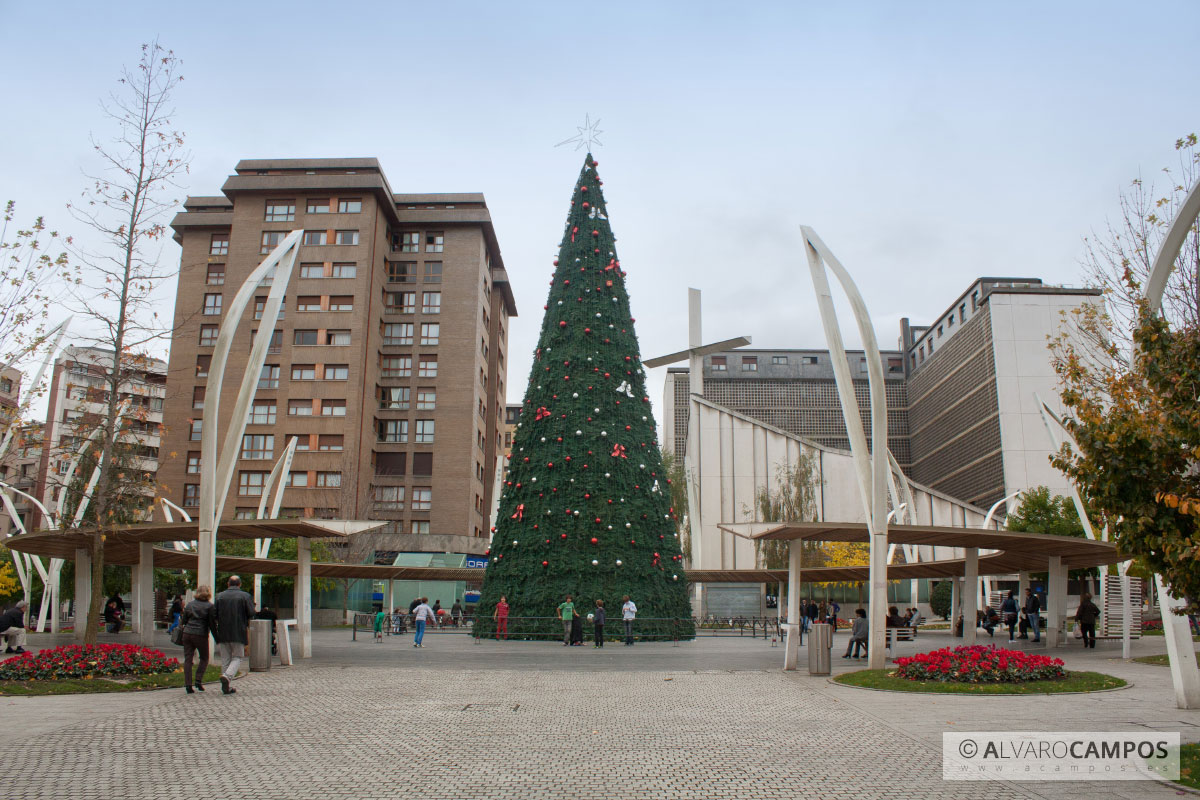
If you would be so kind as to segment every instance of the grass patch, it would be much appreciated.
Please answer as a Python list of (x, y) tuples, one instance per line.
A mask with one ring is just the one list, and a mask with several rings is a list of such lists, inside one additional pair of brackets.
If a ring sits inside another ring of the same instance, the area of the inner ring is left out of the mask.
[(1106, 674), (1094, 672), (1070, 672), (1065, 679), (1034, 681), (1019, 683), (993, 683), (977, 684), (928, 681), (914, 681), (891, 676), (892, 669), (855, 671), (837, 676), (834, 681), (841, 684), (865, 688), (907, 692), (980, 695), (1073, 693), (1118, 688), (1126, 685), (1126, 681)]
[[(182, 688), (185, 683), (182, 668), (177, 672), (145, 676), (129, 679), (107, 678), (16, 681), (0, 681), (0, 696), (33, 696), (142, 691), (171, 688)], [(204, 683), (215, 683), (220, 677), (220, 667), (210, 664), (204, 676)]]
[(1193, 743), (1180, 746), (1180, 778), (1177, 782), (1181, 785), (1200, 790), (1200, 744)]
[[(1145, 656), (1132, 659), (1134, 662), (1154, 665), (1169, 666), (1169, 662), (1167, 654), (1159, 654), (1157, 655)], [(1197, 651), (1197, 657), (1200, 658), (1200, 651)]]

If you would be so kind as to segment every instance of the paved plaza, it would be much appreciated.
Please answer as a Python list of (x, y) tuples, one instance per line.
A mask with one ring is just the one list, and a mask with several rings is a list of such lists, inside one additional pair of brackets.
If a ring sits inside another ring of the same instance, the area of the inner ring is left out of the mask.
[[(430, 633), (425, 649), (412, 649), (410, 636), (351, 642), (349, 629), (317, 630), (313, 658), (298, 666), (251, 674), (237, 681), (238, 695), (223, 697), (215, 685), (202, 695), (187, 696), (182, 690), (68, 697), (0, 698), (8, 736), (3, 798), (514, 798), (891, 798), (1147, 798), (1179, 796), (1179, 789), (1151, 783), (944, 783), (941, 778), (941, 732), (952, 730), (1176, 730), (1188, 741), (1200, 739), (1200, 713), (1175, 709), (1166, 668), (1121, 662), (1116, 643), (1085, 654), (1078, 646), (1059, 650), (1070, 668), (1103, 670), (1134, 682), (1130, 689), (1093, 695), (973, 698), (872, 692), (833, 685), (825, 678), (779, 671), (783, 651), (760, 639), (704, 638), (692, 643), (568, 648), (555, 643), (479, 642), (457, 634)], [(931, 633), (907, 648), (917, 652), (952, 643), (947, 634)], [(1164, 651), (1162, 638), (1138, 641), (1138, 654)], [(835, 670), (856, 668), (839, 658), (842, 635), (835, 642)], [(34, 647), (50, 645), (50, 637), (35, 637)]]

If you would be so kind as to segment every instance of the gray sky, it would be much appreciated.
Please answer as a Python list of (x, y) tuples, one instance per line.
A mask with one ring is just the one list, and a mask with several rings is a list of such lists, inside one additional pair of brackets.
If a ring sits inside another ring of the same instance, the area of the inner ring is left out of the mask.
[[(1115, 212), (1121, 186), (1175, 162), (1174, 139), (1199, 128), (1195, 52), (1200, 6), (1193, 2), (1012, 4), (844, 3), (251, 3), (22, 3), (0, 0), (0, 36), (7, 124), (0, 126), (0, 199), (15, 199), (24, 218), (43, 213), (55, 228), (77, 234), (63, 208), (84, 186), (81, 170), (92, 165), (88, 134), (106, 135), (97, 100), (112, 88), (122, 63), (135, 63), (139, 44), (156, 36), (185, 60), (177, 116), (194, 157), (185, 193), (215, 194), (239, 158), (377, 156), (397, 192), (485, 192), (520, 309), (510, 340), (510, 402), (523, 391), (557, 245), (582, 152), (554, 147), (591, 113), (605, 132), (597, 156), (645, 357), (681, 348), (686, 342), (686, 287), (705, 290), (705, 335), (709, 341), (748, 333), (759, 347), (822, 347), (823, 339), (797, 229), (812, 224), (856, 278), (874, 317), (881, 346), (894, 346), (901, 316), (928, 323), (978, 275), (1030, 275), (1057, 283), (1078, 283), (1081, 239)], [(656, 370), (650, 388), (658, 411), (663, 370)], [(163, 263), (176, 264), (179, 249), (167, 241)]]

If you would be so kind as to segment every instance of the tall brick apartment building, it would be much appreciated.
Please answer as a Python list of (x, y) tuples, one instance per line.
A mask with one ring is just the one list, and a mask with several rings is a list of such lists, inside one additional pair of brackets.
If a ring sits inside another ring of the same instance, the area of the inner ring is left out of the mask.
[[(253, 516), (262, 495), (262, 483), (292, 436), (300, 437), (280, 515), (389, 520), (390, 524), (375, 536), (379, 561), (399, 552), (482, 553), (488, 546), (489, 517), (505, 406), (507, 330), (516, 309), (487, 206), (481, 194), (394, 194), (376, 158), (242, 160), (216, 197), (190, 197), (171, 224), (182, 251), (169, 370), (160, 482), (184, 508), (198, 507), (201, 426), (212, 423), (205, 410), (209, 363), (224, 311), (249, 273), (293, 229), (304, 229), (304, 237), (252, 407), (224, 513), (227, 518)], [(225, 430), (269, 287), (265, 285), (237, 328), (220, 405)]]

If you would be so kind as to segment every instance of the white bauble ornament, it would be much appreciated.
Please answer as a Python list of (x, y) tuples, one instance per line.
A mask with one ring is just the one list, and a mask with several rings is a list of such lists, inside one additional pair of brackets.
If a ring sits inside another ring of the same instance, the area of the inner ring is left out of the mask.
[(645, 468), (645, 464), (639, 464), (640, 468), (644, 470)]
[(602, 316), (600, 312), (598, 312), (595, 314), (596, 318), (601, 318), (601, 316)]
[(512, 546), (517, 546), (518, 544), (518, 540), (513, 540), (512, 544), (514, 545)]
[(578, 394), (577, 392), (572, 394), (572, 397), (577, 399), (579, 395)]
[(618, 298), (614, 297), (612, 298), (612, 302), (618, 302)]
[(677, 581), (678, 580), (678, 576), (679, 575), (675, 574), (672, 576), (673, 580)]
[(560, 299), (558, 302), (557, 300), (557, 305), (560, 305), (560, 307), (563, 303), (562, 299), (561, 301)]
[(594, 559), (591, 562), (593, 566), (598, 566), (598, 560)]
[(607, 432), (605, 431), (601, 431), (601, 436), (603, 437), (607, 437)]
[(624, 524), (627, 529), (631, 528), (631, 523), (628, 522)]
[(594, 413), (599, 413), (600, 411), (601, 410), (597, 407), (595, 408), (594, 409)]
[(580, 430), (576, 430), (575, 435), (578, 436), (582, 435), (582, 431)]
[(617, 566), (622, 566), (623, 564), (622, 560), (621, 559), (617, 559), (615, 563), (616, 563)]
[(531, 482), (535, 482), (537, 481), (537, 477), (535, 476), (531, 478)]
[(541, 442), (544, 443), (546, 442), (546, 437), (541, 437)]
[(573, 515), (577, 517), (580, 515), (580, 511), (577, 510), (573, 512)]
[(590, 362), (592, 361), (592, 357), (587, 357), (586, 361)]
[(607, 528), (607, 529), (611, 531), (613, 529), (612, 525), (608, 525)]
[(606, 472), (604, 476), (606, 479), (611, 477), (610, 473), (608, 473)]
[(522, 423), (519, 422), (517, 426), (518, 428), (522, 427)]

